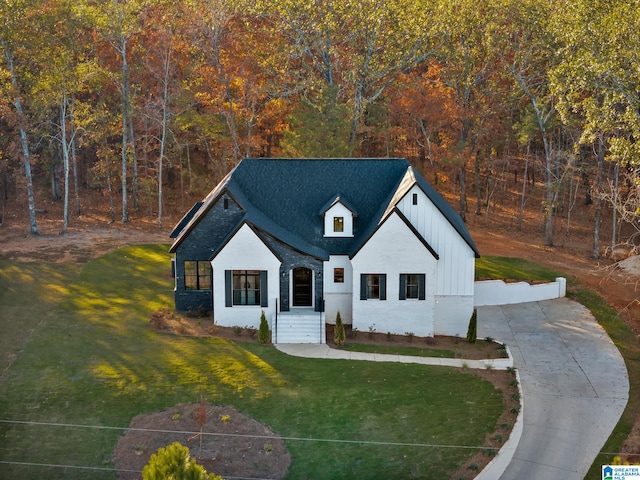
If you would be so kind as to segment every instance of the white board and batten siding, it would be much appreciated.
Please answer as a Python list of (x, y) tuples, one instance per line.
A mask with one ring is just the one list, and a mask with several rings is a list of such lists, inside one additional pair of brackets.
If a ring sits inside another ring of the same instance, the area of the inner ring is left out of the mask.
[[(397, 214), (393, 212), (369, 240), (351, 260), (353, 271), (352, 285), (353, 293), (353, 328), (363, 332), (374, 329), (378, 332), (405, 335), (408, 331), (418, 336), (434, 336), (434, 301), (437, 261), (421, 242)], [(360, 282), (361, 274), (386, 274), (386, 300), (370, 299), (360, 300)], [(425, 274), (425, 300), (411, 299), (399, 300), (400, 274)]]
[[(272, 318), (276, 310), (276, 300), (279, 296), (279, 270), (281, 262), (256, 234), (246, 224), (241, 227), (216, 256), (212, 261), (215, 322), (221, 326), (248, 326), (259, 327), (261, 312), (264, 311), (267, 319)], [(225, 270), (267, 270), (268, 294), (268, 307), (254, 306), (225, 306)]]
[[(353, 271), (350, 259), (347, 255), (331, 255), (328, 261), (323, 263), (323, 287), (325, 306), (325, 314), (326, 322), (330, 324), (335, 324), (336, 316), (339, 311), (344, 324), (352, 324), (352, 307), (354, 299), (353, 280)], [(344, 274), (344, 280), (341, 284), (334, 281), (334, 269), (342, 267)]]
[[(439, 335), (466, 335), (469, 320), (473, 311), (474, 295), (475, 254), (472, 249), (419, 187), (415, 186), (398, 202), (397, 207), (408, 219), (439, 256), (435, 285), (435, 333)], [(413, 204), (413, 194), (417, 195), (417, 205)]]

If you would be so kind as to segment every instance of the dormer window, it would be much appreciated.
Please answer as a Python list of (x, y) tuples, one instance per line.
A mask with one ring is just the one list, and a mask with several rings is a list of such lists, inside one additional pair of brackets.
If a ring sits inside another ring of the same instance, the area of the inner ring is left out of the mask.
[(324, 237), (353, 237), (354, 231), (354, 219), (357, 214), (347, 201), (340, 196), (336, 196), (329, 201), (319, 212), (324, 219)]

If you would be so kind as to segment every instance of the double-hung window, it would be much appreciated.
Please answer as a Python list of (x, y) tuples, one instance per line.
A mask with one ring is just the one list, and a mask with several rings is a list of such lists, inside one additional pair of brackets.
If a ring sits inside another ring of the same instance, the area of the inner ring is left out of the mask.
[(399, 299), (401, 300), (412, 299), (425, 300), (425, 274), (400, 274), (399, 283)]
[(267, 271), (255, 270), (225, 270), (225, 304), (227, 307), (236, 306), (268, 306)]
[(386, 274), (361, 274), (360, 291), (360, 299), (362, 300), (373, 299), (386, 300)]
[(256, 270), (235, 270), (233, 273), (233, 305), (260, 305), (260, 271)]
[(185, 289), (198, 290), (210, 290), (212, 287), (212, 273), (210, 261), (184, 261), (184, 281)]

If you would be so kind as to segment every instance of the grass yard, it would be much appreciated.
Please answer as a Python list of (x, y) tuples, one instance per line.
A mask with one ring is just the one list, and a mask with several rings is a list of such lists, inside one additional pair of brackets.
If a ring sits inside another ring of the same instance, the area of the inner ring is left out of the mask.
[(262, 422), (283, 437), (293, 458), (288, 478), (341, 479), (448, 478), (458, 465), (475, 453), (503, 410), (502, 395), (487, 381), (455, 369), (407, 364), (315, 360), (289, 357), (270, 347), (221, 339), (181, 337), (153, 332), (148, 326), (152, 312), (174, 303), (168, 253), (165, 244), (124, 248), (87, 263), (80, 272), (73, 266), (2, 262), (0, 320), (3, 352), (11, 352), (2, 360), (5, 371), (0, 387), (0, 479), (116, 479), (111, 460), (116, 442), (134, 416), (183, 403), (198, 402), (203, 395), (209, 403), (232, 406)]

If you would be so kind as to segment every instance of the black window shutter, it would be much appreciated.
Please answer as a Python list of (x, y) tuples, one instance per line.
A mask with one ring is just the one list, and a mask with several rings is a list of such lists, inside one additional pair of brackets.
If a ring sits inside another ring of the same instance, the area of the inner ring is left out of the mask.
[(233, 303), (233, 285), (232, 270), (225, 270), (225, 307), (232, 307)]
[(406, 274), (400, 274), (399, 283), (399, 300), (406, 300)]
[(268, 271), (260, 271), (260, 307), (268, 307), (268, 288), (267, 277)]
[(426, 283), (424, 274), (420, 274), (418, 278), (419, 282), (418, 289), (419, 287), (419, 300), (425, 300), (426, 296), (426, 294), (425, 289), (426, 291), (425, 285)]
[(382, 300), (386, 300), (386, 274), (381, 274), (379, 277), (380, 281), (379, 290), (379, 299)]
[(367, 275), (365, 274), (361, 274), (360, 283), (360, 300), (366, 300), (367, 298)]

